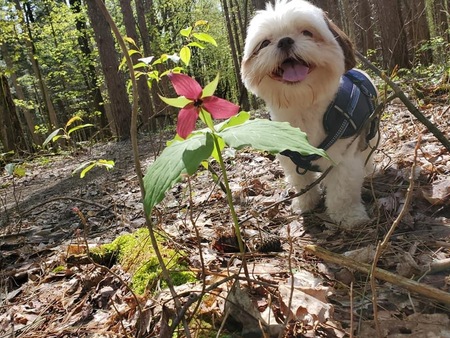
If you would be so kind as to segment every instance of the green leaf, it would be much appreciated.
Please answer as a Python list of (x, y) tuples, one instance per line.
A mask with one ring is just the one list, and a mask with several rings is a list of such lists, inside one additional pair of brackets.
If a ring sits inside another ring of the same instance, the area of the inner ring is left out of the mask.
[(18, 166), (15, 166), (14, 171), (14, 175), (18, 177), (24, 177), (26, 173), (26, 171), (24, 167), (20, 165), (16, 165)]
[(87, 172), (88, 172), (97, 165), (96, 164), (95, 162), (91, 164), (86, 166), (81, 172), (80, 174), (80, 178), (84, 178)]
[(108, 170), (112, 169), (115, 165), (115, 162), (112, 160), (107, 160), (101, 159), (97, 161), (97, 165), (105, 167)]
[(5, 169), (9, 175), (13, 175), (14, 174), (15, 164), (13, 163), (9, 163), (5, 165)]
[(182, 96), (175, 98), (167, 98), (160, 95), (159, 94), (160, 99), (167, 104), (171, 106), (179, 108), (183, 108), (187, 105), (193, 101), (186, 98), (187, 97)]
[(73, 132), (78, 130), (81, 129), (88, 127), (94, 127), (94, 125), (92, 124), (82, 124), (84, 125), (79, 125), (72, 128), (68, 131), (68, 135), (69, 135)]
[(207, 126), (207, 127), (211, 129), (211, 130), (214, 129), (214, 122), (213, 122), (211, 114), (202, 108), (200, 110), (199, 116), (202, 122), (203, 121)]
[(180, 32), (181, 35), (186, 37), (190, 37), (188, 36), (191, 34), (193, 27), (189, 27), (182, 29)]
[(144, 180), (145, 194), (144, 203), (145, 213), (150, 214), (157, 203), (161, 202), (164, 197), (166, 192), (176, 184), (181, 178), (183, 173), (192, 174), (197, 170), (201, 162), (210, 156), (214, 147), (213, 139), (210, 133), (198, 134), (181, 142), (179, 141), (174, 142), (169, 146), (165, 148), (161, 154), (148, 169), (145, 175)]
[(291, 126), (286, 122), (280, 122), (261, 119), (250, 120), (242, 124), (227, 128), (218, 134), (224, 139), (228, 146), (238, 149), (248, 146), (261, 151), (267, 151), (271, 153), (279, 153), (285, 150), (297, 151), (303, 155), (316, 154), (328, 158), (324, 150), (316, 148), (309, 144), (306, 134), (299, 129)]
[(217, 124), (215, 127), (217, 131), (221, 131), (225, 129), (230, 127), (239, 125), (244, 123), (250, 119), (250, 113), (249, 113), (245, 111), (241, 111), (241, 112), (236, 115), (235, 115), (221, 123)]
[(193, 36), (197, 39), (204, 42), (207, 42), (217, 47), (217, 43), (214, 38), (210, 35), (206, 33), (193, 33)]
[(193, 47), (197, 47), (201, 49), (203, 49), (206, 47), (204, 46), (198, 42), (191, 42), (186, 46)]
[(191, 57), (191, 51), (189, 47), (185, 46), (183, 46), (180, 51), (180, 57), (183, 63), (187, 66), (189, 65)]
[(43, 146), (45, 146), (51, 141), (56, 141), (52, 139), (63, 129), (61, 128), (57, 128), (59, 129), (54, 130), (45, 140), (43, 143)]
[(196, 27), (204, 25), (208, 25), (209, 22), (205, 20), (199, 20), (194, 23), (194, 27)]
[(208, 84), (204, 87), (202, 93), (202, 97), (208, 97), (213, 95), (217, 87), (219, 79), (219, 74), (217, 74), (214, 80)]
[(66, 128), (68, 127), (76, 121), (82, 121), (82, 118), (81, 117), (76, 115), (69, 119), (65, 126)]

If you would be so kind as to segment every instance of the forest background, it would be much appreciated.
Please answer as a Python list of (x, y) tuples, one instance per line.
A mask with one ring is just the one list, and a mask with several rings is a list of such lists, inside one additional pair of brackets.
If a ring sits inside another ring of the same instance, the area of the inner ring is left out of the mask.
[[(80, 117), (70, 126), (93, 124), (95, 128), (83, 128), (71, 135), (72, 143), (130, 138), (131, 110), (130, 79), (118, 45), (108, 24), (94, 1), (68, 0), (64, 1), (36, 0), (30, 1), (0, 0), (0, 78), (1, 82), (0, 105), (0, 160), (4, 160), (6, 153), (27, 154), (38, 151), (49, 134), (58, 128), (62, 128), (75, 116)], [(202, 84), (209, 83), (220, 70), (221, 79), (216, 94), (240, 105), (242, 109), (258, 108), (260, 102), (246, 92), (240, 79), (240, 65), (247, 24), (254, 11), (265, 7), (265, 0), (199, 0), (195, 1), (175, 0), (118, 0), (105, 3), (123, 36), (127, 36), (136, 71), (143, 75), (138, 78), (139, 104), (139, 131), (143, 133), (160, 129), (172, 122), (176, 112), (167, 107), (157, 95), (174, 96), (166, 77), (161, 75), (165, 70), (178, 66), (175, 55), (193, 36), (183, 37), (179, 32), (202, 19), (209, 23), (197, 28), (199, 32), (206, 32), (216, 39), (217, 47), (198, 41), (200, 47), (192, 48), (191, 61), (186, 71)], [(421, 88), (427, 84), (448, 83), (450, 29), (449, 0), (317, 0), (313, 3), (324, 9), (335, 23), (344, 29), (355, 42), (356, 48), (387, 73), (412, 85), (412, 92), (421, 100)], [(160, 64), (145, 64), (138, 59), (152, 56), (156, 59), (165, 54), (170, 57)]]

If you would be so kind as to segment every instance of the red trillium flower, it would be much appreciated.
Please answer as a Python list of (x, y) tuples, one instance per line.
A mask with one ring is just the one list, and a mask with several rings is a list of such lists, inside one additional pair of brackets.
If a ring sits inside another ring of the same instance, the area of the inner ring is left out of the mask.
[[(185, 138), (195, 129), (195, 125), (201, 111), (209, 113), (215, 119), (225, 119), (237, 114), (240, 107), (226, 100), (225, 100), (212, 95), (217, 85), (218, 77), (210, 84), (203, 89), (197, 81), (187, 75), (179, 73), (171, 73), (168, 75), (177, 94), (184, 97), (186, 100), (182, 106), (176, 105), (181, 108), (179, 113), (177, 125), (177, 132), (180, 137)], [(167, 99), (163, 101), (169, 102)]]

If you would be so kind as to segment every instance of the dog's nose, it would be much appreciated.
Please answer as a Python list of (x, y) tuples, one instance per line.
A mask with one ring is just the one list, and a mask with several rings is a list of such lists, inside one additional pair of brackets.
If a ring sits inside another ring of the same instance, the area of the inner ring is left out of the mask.
[(277, 47), (280, 49), (285, 50), (289, 50), (294, 43), (295, 42), (292, 38), (288, 37), (284, 37), (278, 41)]

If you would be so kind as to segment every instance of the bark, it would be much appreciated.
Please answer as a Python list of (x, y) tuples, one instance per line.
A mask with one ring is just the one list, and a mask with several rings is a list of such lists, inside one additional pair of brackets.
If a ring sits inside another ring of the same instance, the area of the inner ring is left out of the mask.
[(45, 109), (49, 130), (59, 126), (58, 120), (56, 114), (45, 80), (41, 72), (39, 64), (31, 28), (31, 24), (35, 21), (29, 3), (24, 3), (24, 7), (23, 11), (19, 0), (14, 0), (14, 2), (16, 9), (19, 13), (23, 13), (23, 17), (25, 18), (25, 25), (28, 35), (29, 39), (26, 39), (25, 44), (26, 48), (32, 67), (34, 74), (37, 78), (40, 92), (43, 102)]
[(411, 66), (407, 45), (406, 35), (399, 0), (395, 0), (387, 2), (380, 0), (374, 0), (379, 33), (380, 32), (383, 62), (384, 68), (391, 69), (397, 66), (401, 68), (407, 68)]
[(14, 105), (6, 75), (0, 74), (0, 138), (5, 152), (13, 150), (16, 154), (21, 153), (28, 149), (18, 117), (15, 105)]
[(112, 117), (114, 120), (114, 131), (119, 140), (130, 138), (131, 116), (131, 107), (126, 89), (124, 74), (119, 71), (119, 59), (110, 27), (94, 1), (87, 1), (88, 15), (90, 19), (91, 25), (94, 31), (94, 36), (99, 52), (100, 60), (108, 91)]
[[(143, 128), (149, 131), (156, 128), (151, 128), (151, 118), (154, 114), (152, 103), (151, 104), (150, 92), (146, 76), (142, 75), (137, 79), (137, 88), (139, 99), (139, 105), (142, 116)], [(138, 46), (138, 35), (136, 29), (136, 23), (133, 16), (133, 11), (129, 0), (120, 0), (120, 5), (122, 13), (127, 36), (134, 40), (134, 41)], [(140, 54), (136, 53), (130, 56), (134, 65), (139, 63)], [(144, 68), (134, 69), (137, 71), (145, 72), (147, 70)]]
[[(89, 94), (93, 104), (94, 111), (100, 112), (99, 122), (103, 137), (107, 137), (111, 136), (108, 126), (108, 120), (105, 109), (103, 97), (98, 83), (97, 73), (92, 59), (92, 51), (89, 44), (89, 38), (86, 32), (86, 21), (84, 16), (77, 15), (76, 27), (79, 33), (78, 40), (78, 44), (83, 55), (89, 62), (85, 76), (86, 82), (86, 86), (89, 90)], [(76, 14), (82, 13), (81, 0), (69, 0), (72, 11)]]
[(238, 45), (236, 39), (239, 37), (234, 36), (233, 32), (233, 28), (231, 24), (233, 20), (232, 19), (228, 4), (228, 0), (222, 0), (222, 6), (226, 22), (227, 32), (232, 54), (232, 58), (235, 74), (236, 82), (238, 87), (238, 91), (240, 94), (240, 98), (239, 103), (245, 111), (249, 109), (249, 104), (248, 93), (243, 84), (242, 80), (240, 76), (240, 63), (239, 56), (242, 52), (238, 50)]

